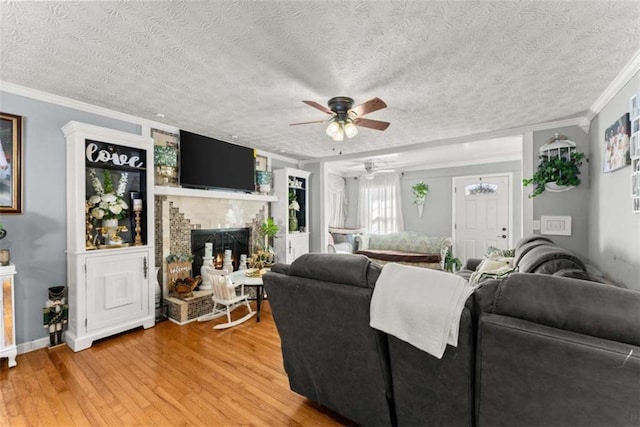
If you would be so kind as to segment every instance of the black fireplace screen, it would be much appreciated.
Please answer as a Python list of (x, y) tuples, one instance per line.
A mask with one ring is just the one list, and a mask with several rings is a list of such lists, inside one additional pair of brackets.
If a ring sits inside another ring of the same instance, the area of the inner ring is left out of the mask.
[(221, 269), (225, 250), (231, 250), (232, 262), (234, 271), (238, 269), (240, 255), (245, 255), (249, 256), (249, 240), (250, 228), (234, 228), (232, 229), (223, 229), (191, 230), (191, 249), (194, 259), (192, 266), (194, 275), (200, 274), (200, 269), (203, 263), (203, 258), (205, 255), (205, 243), (212, 243), (213, 250), (212, 253), (214, 266)]

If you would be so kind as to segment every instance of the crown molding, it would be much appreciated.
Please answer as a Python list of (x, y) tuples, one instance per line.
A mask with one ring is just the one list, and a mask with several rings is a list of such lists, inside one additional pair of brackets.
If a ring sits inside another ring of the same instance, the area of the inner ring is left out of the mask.
[(582, 127), (586, 125), (587, 133), (590, 125), (590, 123), (594, 117), (601, 112), (604, 108), (612, 99), (630, 80), (634, 75), (640, 71), (640, 50), (638, 50), (615, 78), (597, 99), (586, 113), (580, 126)]
[(526, 132), (530, 132), (546, 130), (572, 126), (580, 126), (583, 116), (550, 122), (540, 123), (505, 129), (475, 134), (437, 140), (427, 141), (403, 146), (363, 152), (319, 158), (308, 159), (304, 159), (299, 162), (302, 166), (312, 163), (352, 160), (358, 160), (364, 158), (382, 156), (399, 152), (397, 151), (408, 152), (433, 147), (443, 146), (455, 144), (479, 142), (484, 140), (500, 138), (523, 134)]
[[(31, 88), (0, 80), (0, 92), (5, 92), (61, 106), (118, 120), (139, 125), (141, 126), (141, 135), (150, 136), (150, 129), (152, 128), (172, 133), (179, 134), (180, 128), (175, 126), (143, 118), (109, 109), (73, 99), (57, 95)], [(258, 154), (274, 159), (293, 164), (298, 164), (300, 160), (268, 152), (267, 151), (257, 150)]]
[(0, 91), (6, 92), (73, 109), (131, 123), (140, 125), (142, 128), (149, 127), (169, 132), (175, 133), (179, 132), (179, 128), (163, 123), (143, 118), (109, 109), (73, 99), (49, 93), (4, 81), (0, 81)]

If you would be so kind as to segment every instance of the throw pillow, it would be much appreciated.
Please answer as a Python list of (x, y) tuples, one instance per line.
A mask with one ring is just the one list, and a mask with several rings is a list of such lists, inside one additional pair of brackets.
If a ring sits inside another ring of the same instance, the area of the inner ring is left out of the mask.
[(496, 253), (493, 253), (485, 256), (475, 272), (472, 273), (469, 279), (470, 286), (477, 286), (480, 282), (489, 278), (499, 278), (507, 275), (514, 271), (513, 262), (514, 258), (502, 256)]

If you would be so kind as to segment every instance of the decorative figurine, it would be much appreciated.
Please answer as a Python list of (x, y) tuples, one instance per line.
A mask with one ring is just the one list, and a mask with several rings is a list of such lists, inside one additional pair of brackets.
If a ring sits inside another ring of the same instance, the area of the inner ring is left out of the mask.
[(68, 321), (68, 306), (64, 297), (66, 288), (63, 286), (48, 287), (48, 293), (49, 299), (46, 304), (46, 307), (42, 309), (43, 315), (43, 324), (45, 328), (48, 328), (50, 340), (50, 347), (57, 346), (63, 344), (62, 334), (65, 326)]

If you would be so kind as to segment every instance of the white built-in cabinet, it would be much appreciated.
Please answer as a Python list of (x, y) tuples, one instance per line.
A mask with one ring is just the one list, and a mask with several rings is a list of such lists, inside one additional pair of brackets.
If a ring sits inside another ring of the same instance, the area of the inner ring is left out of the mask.
[[(155, 324), (154, 233), (153, 139), (73, 121), (62, 128), (66, 138), (67, 226), (67, 261), (69, 317), (65, 340), (74, 352), (89, 348), (95, 340), (141, 326), (148, 328)], [(98, 206), (87, 202), (96, 192), (91, 177), (95, 177), (103, 185), (107, 174), (111, 176), (114, 189), (127, 205), (127, 216), (118, 219), (117, 228), (109, 228), (90, 213)]]
[(8, 366), (12, 367), (16, 366), (16, 361), (17, 351), (15, 335), (15, 326), (14, 322), (15, 316), (14, 278), (16, 271), (14, 264), (10, 263), (5, 266), (0, 266), (0, 358), (8, 358)]
[[(274, 220), (279, 227), (278, 238), (274, 239), (274, 244), (277, 262), (290, 264), (299, 256), (309, 252), (309, 196), (308, 192), (310, 172), (291, 168), (273, 170), (273, 177), (274, 195), (279, 199), (271, 204), (271, 210)], [(290, 224), (290, 215), (295, 215), (297, 220), (297, 229), (291, 229)], [(291, 199), (295, 200), (299, 207), (298, 211), (290, 209)]]

